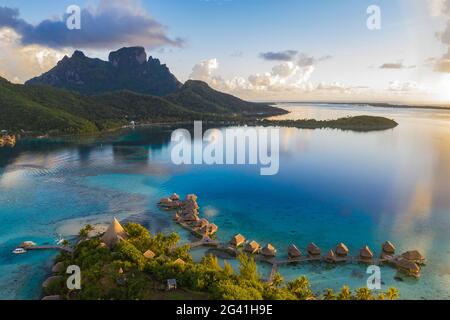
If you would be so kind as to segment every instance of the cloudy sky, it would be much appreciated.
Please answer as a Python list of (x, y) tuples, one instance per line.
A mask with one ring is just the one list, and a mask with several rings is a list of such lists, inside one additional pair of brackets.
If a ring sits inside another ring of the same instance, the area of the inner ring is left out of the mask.
[[(257, 0), (59, 0), (0, 0), (0, 75), (14, 82), (21, 83), (48, 70), (66, 54), (71, 55), (74, 49), (82, 49), (88, 56), (106, 59), (109, 51), (125, 46), (142, 45), (151, 54), (167, 64), (180, 81), (195, 79), (206, 81), (215, 88), (252, 100), (383, 101), (405, 103), (450, 103), (450, 0)], [(67, 30), (65, 10), (71, 5), (77, 5), (82, 8), (81, 30)], [(367, 26), (367, 8), (374, 4), (381, 8), (381, 30), (370, 30)]]

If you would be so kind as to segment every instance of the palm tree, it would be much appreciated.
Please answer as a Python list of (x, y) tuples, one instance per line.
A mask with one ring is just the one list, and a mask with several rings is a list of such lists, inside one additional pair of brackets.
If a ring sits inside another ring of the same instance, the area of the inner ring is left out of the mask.
[(360, 288), (356, 290), (355, 294), (355, 298), (358, 300), (373, 300), (373, 295), (371, 291), (367, 288)]
[(280, 273), (276, 272), (273, 277), (272, 281), (272, 285), (276, 288), (280, 287), (284, 281), (284, 279)]
[(341, 290), (341, 291), (338, 296), (338, 300), (350, 300), (352, 299), (352, 295), (349, 287), (348, 286), (344, 286)]
[(387, 292), (386, 291), (386, 296), (388, 300), (396, 300), (400, 298), (400, 296), (399, 291), (395, 288), (389, 288)]
[(337, 299), (336, 295), (332, 289), (327, 289), (325, 294), (324, 295), (323, 299), (326, 300), (335, 300)]

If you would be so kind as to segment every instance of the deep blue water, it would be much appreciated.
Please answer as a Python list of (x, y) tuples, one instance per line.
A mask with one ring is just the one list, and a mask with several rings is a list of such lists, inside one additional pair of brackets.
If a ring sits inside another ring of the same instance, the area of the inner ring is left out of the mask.
[[(325, 250), (332, 248), (339, 242), (345, 242), (354, 254), (366, 243), (379, 255), (381, 242), (392, 240), (400, 250), (419, 249), (427, 256), (428, 262), (419, 280), (395, 280), (396, 272), (388, 267), (382, 267), (383, 287), (396, 286), (405, 299), (450, 299), (450, 192), (450, 111), (408, 109), (390, 109), (341, 105), (285, 105), (291, 111), (290, 118), (306, 118), (327, 119), (356, 114), (384, 115), (397, 120), (400, 126), (395, 129), (381, 132), (361, 133), (326, 130), (281, 129), (280, 172), (274, 176), (260, 176), (258, 166), (174, 166), (170, 160), (170, 128), (139, 128), (97, 138), (50, 141), (21, 141), (15, 149), (0, 149), (0, 299), (38, 299), (40, 294), (40, 284), (48, 274), (53, 253), (34, 252), (21, 256), (12, 256), (11, 251), (20, 241), (31, 240), (39, 243), (52, 242), (59, 232), (70, 239), (83, 224), (109, 221), (114, 216), (143, 223), (153, 232), (179, 231), (186, 241), (189, 236), (171, 222), (171, 216), (158, 210), (155, 204), (160, 197), (176, 192), (182, 195), (197, 193), (203, 214), (220, 227), (218, 238), (226, 240), (238, 232), (263, 244), (270, 242), (277, 247), (280, 256), (285, 256), (288, 244), (294, 243), (303, 248), (312, 240)], [(339, 288), (346, 284), (355, 287), (365, 286), (367, 276), (364, 267), (355, 265), (334, 267), (314, 264), (280, 269), (287, 280), (305, 274), (310, 278), (315, 291), (319, 292), (328, 287)], [(261, 264), (260, 271), (266, 276), (270, 270)]]

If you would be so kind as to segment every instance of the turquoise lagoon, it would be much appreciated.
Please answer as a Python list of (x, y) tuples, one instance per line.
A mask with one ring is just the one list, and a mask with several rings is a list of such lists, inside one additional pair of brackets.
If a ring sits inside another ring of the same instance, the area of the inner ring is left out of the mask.
[[(174, 166), (170, 160), (170, 128), (154, 127), (131, 129), (96, 138), (21, 141), (14, 149), (0, 149), (0, 299), (39, 299), (41, 282), (48, 276), (54, 252), (33, 252), (18, 256), (10, 254), (16, 245), (26, 239), (41, 243), (52, 243), (58, 234), (70, 239), (83, 224), (107, 222), (113, 217), (143, 223), (153, 232), (180, 232), (184, 241), (190, 241), (190, 235), (171, 222), (171, 216), (155, 207), (158, 199), (174, 192), (181, 194), (198, 193), (203, 215), (220, 227), (218, 237), (225, 241), (238, 232), (263, 244), (270, 242), (277, 247), (280, 256), (285, 256), (287, 246), (292, 242), (303, 249), (312, 240), (325, 251), (344, 241), (354, 255), (366, 243), (379, 255), (381, 243), (388, 239), (395, 243), (399, 251), (418, 249), (426, 255), (428, 261), (418, 281), (399, 275), (390, 267), (382, 267), (383, 290), (391, 286), (399, 288), (402, 299), (450, 299), (450, 162), (450, 111), (418, 109), (384, 108), (368, 106), (287, 103), (279, 105), (290, 110), (289, 118), (329, 119), (360, 114), (380, 115), (395, 119), (400, 125), (395, 129), (381, 132), (361, 133), (332, 130), (307, 130), (282, 128), (280, 138), (280, 172), (274, 176), (260, 176), (259, 166)], [(329, 287), (337, 289), (347, 284), (354, 288), (366, 285), (366, 266), (354, 265), (330, 267), (319, 263), (280, 268), (281, 272), (287, 281), (304, 274), (310, 278), (314, 291), (320, 292)], [(260, 271), (265, 277), (270, 271), (267, 265), (260, 265)], [(193, 254), (198, 260), (205, 251), (197, 250)]]

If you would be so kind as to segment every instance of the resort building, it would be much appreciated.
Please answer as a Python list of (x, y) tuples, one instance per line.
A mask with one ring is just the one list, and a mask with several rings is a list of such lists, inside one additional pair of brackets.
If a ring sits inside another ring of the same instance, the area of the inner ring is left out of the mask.
[(338, 257), (347, 257), (349, 253), (349, 249), (348, 248), (345, 244), (341, 243), (336, 246), (335, 252)]
[(143, 254), (145, 258), (149, 259), (153, 259), (155, 257), (155, 253), (153, 251), (149, 250), (148, 250)]
[(315, 257), (320, 256), (321, 254), (321, 249), (314, 243), (310, 243), (307, 248), (307, 251), (310, 256)]
[(386, 241), (386, 242), (382, 244), (382, 252), (388, 255), (394, 255), (396, 250), (395, 246), (389, 241)]
[(420, 267), (414, 262), (404, 258), (400, 258), (396, 261), (396, 265), (398, 269), (398, 270), (409, 275), (417, 278), (420, 277)]
[(110, 249), (114, 248), (118, 243), (128, 238), (128, 235), (122, 226), (116, 218), (114, 218), (111, 224), (108, 228), (105, 233), (102, 237), (102, 242), (106, 244)]
[(238, 247), (244, 244), (246, 240), (244, 236), (240, 234), (237, 234), (231, 239), (230, 244), (233, 246)]
[(336, 258), (336, 255), (333, 250), (329, 250), (328, 254), (327, 255), (325, 261), (326, 259), (326, 262), (330, 263), (334, 263)]
[(360, 251), (360, 252), (359, 256), (361, 260), (366, 261), (368, 262), (373, 260), (374, 256), (373, 253), (370, 248), (366, 245)]
[(185, 261), (179, 258), (173, 262), (175, 263), (173, 264), (178, 265), (185, 265)]
[(256, 241), (251, 241), (249, 244), (248, 242), (244, 249), (245, 252), (247, 252), (251, 254), (258, 254), (260, 250), (261, 247), (260, 246)]
[(301, 252), (295, 244), (291, 244), (288, 248), (288, 255), (290, 259), (294, 259), (299, 258), (303, 255), (302, 254)]
[(273, 245), (269, 243), (261, 250), (262, 255), (266, 256), (267, 257), (275, 257), (277, 251)]
[(422, 264), (425, 263), (425, 258), (419, 251), (415, 250), (411, 251), (408, 251), (402, 254), (402, 257), (410, 261), (414, 262), (418, 264)]

